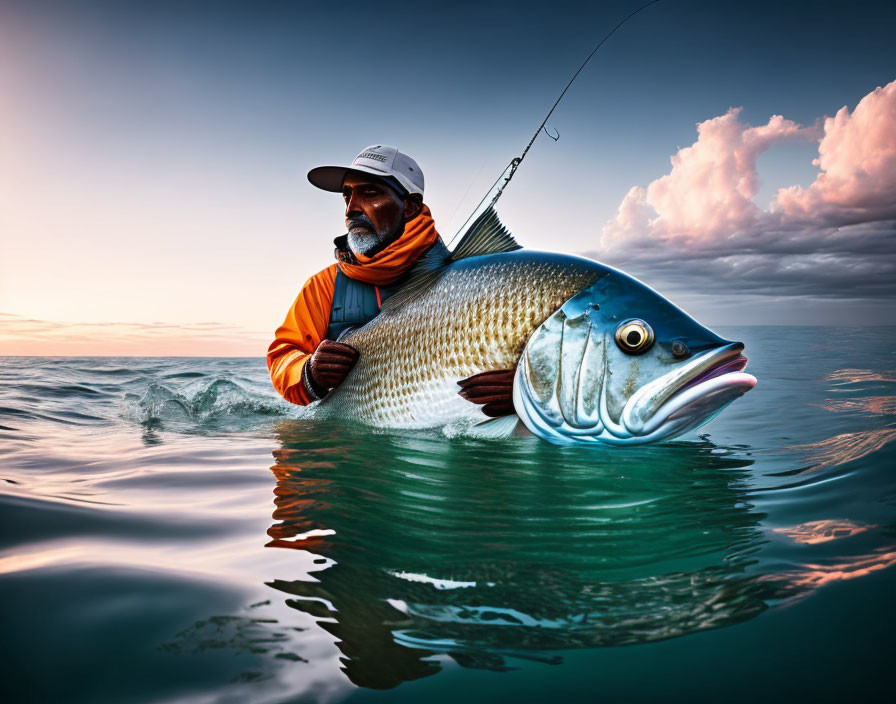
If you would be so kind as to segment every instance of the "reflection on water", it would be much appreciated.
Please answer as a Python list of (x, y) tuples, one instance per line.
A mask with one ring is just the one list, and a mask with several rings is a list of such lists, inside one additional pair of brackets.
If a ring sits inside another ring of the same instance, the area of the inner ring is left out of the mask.
[(825, 376), (825, 380), (846, 383), (881, 382), (896, 382), (896, 374), (890, 373), (884, 373), (876, 371), (864, 369), (841, 369), (830, 373)]
[(752, 460), (740, 452), (725, 452), (707, 442), (669, 444), (657, 449), (571, 451), (534, 440), (459, 444), (433, 438), (354, 434), (336, 426), (282, 425), (273, 473), (277, 479), (270, 547), (301, 549), (316, 555), (321, 568), (312, 575), (317, 581), (276, 579), (269, 585), (289, 595), (288, 605), (315, 616), (320, 626), (338, 638), (344, 671), (351, 681), (365, 687), (386, 688), (439, 671), (440, 664), (430, 656), (444, 653), (466, 668), (506, 669), (508, 656), (560, 662), (556, 650), (654, 641), (747, 619), (764, 610), (766, 587), (747, 573), (763, 537), (758, 523), (764, 516), (751, 508), (744, 483)]
[(860, 524), (850, 520), (817, 520), (790, 527), (775, 528), (774, 532), (788, 536), (797, 543), (811, 545), (819, 544), (842, 538), (847, 538), (864, 532), (877, 526)]
[[(270, 388), (264, 360), (135, 359), (123, 360), (0, 359), (0, 599), (5, 639), (0, 669), (7, 701), (384, 701), (577, 701), (681, 698), (683, 691), (711, 702), (734, 680), (742, 699), (795, 698), (847, 699), (868, 686), (882, 692), (892, 653), (893, 615), (888, 606), (896, 574), (896, 503), (892, 332), (769, 328), (727, 335), (748, 343), (761, 387), (707, 426), (713, 436), (646, 448), (561, 448), (529, 438), (503, 441), (371, 433), (301, 420)], [(763, 678), (755, 678), (756, 652), (762, 649)], [(701, 663), (697, 677), (685, 663)]]
[[(294, 652), (296, 632), (302, 633), (305, 628), (281, 625), (277, 619), (254, 615), (218, 615), (197, 621), (188, 628), (176, 634), (172, 640), (160, 646), (161, 651), (177, 654), (194, 654), (212, 650), (226, 650), (238, 655), (245, 653), (263, 655), (290, 662), (308, 662), (303, 657)], [(259, 679), (264, 676), (261, 672), (248, 670), (234, 677), (232, 681), (250, 681)], [(270, 605), (269, 600), (250, 605), (249, 611)]]
[(774, 586), (776, 598), (786, 605), (791, 605), (807, 597), (821, 587), (837, 582), (864, 577), (896, 564), (896, 544), (876, 549), (871, 554), (845, 557), (833, 560), (828, 564), (808, 563), (802, 564), (791, 570), (786, 570), (760, 577), (761, 581)]
[(893, 548), (883, 549), (869, 555), (851, 557), (842, 562), (838, 562), (829, 565), (811, 564), (804, 565), (802, 570), (791, 573), (783, 573), (777, 576), (786, 579), (790, 579), (792, 586), (815, 589), (831, 582), (866, 576), (872, 572), (886, 568), (896, 563), (896, 552)]
[(874, 415), (892, 415), (896, 414), (896, 396), (876, 396), (871, 397), (841, 400), (827, 400), (824, 404), (820, 404), (820, 407), (833, 412), (855, 412), (866, 413)]
[(816, 443), (794, 446), (786, 449), (807, 453), (808, 470), (818, 470), (828, 467), (842, 465), (859, 459), (879, 450), (896, 438), (896, 428), (884, 428), (882, 429), (846, 433), (838, 435)]
[[(805, 453), (808, 466), (783, 472), (783, 475), (799, 474), (842, 465), (858, 460), (881, 449), (896, 438), (896, 428), (885, 427), (859, 430), (839, 434), (814, 443), (791, 446), (785, 450)], [(886, 384), (896, 382), (896, 375), (861, 369), (840, 369), (826, 375), (824, 380), (836, 382), (837, 390), (855, 391), (858, 395), (850, 398), (830, 399), (815, 405), (830, 412), (855, 414), (859, 416), (886, 416), (896, 414), (896, 395), (864, 395), (854, 386), (875, 382)]]

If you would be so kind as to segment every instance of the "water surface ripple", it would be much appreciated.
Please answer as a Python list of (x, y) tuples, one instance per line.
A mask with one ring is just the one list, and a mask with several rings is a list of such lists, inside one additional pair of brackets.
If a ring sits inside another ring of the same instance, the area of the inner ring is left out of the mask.
[(458, 701), (612, 700), (842, 698), (861, 692), (883, 701), (892, 690), (892, 589), (896, 586), (895, 369), (892, 329), (766, 328), (722, 330), (745, 341), (758, 387), (697, 433), (666, 444), (637, 448), (563, 448), (531, 438), (488, 441), (430, 433), (375, 433), (347, 422), (310, 422), (271, 391), (262, 359), (126, 358), (0, 358), (0, 579), (4, 632), (2, 662), (5, 701)]

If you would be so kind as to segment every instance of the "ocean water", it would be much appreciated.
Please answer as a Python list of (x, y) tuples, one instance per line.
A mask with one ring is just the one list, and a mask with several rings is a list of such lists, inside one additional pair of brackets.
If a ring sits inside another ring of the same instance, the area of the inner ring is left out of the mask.
[(3, 701), (116, 702), (493, 702), (893, 700), (896, 567), (896, 356), (894, 328), (750, 327), (720, 329), (730, 339), (743, 339), (758, 386), (697, 432), (672, 442), (640, 449), (556, 447), (531, 437), (488, 442), (426, 433), (384, 433), (344, 423), (308, 421), (271, 391), (263, 359), (129, 358), (0, 358), (0, 608), (2, 612), (1, 696)]

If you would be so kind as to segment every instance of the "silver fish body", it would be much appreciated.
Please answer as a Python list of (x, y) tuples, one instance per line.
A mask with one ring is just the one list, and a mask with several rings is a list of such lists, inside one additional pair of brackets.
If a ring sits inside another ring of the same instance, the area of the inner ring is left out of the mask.
[[(348, 417), (373, 426), (395, 428), (433, 428), (457, 422), (486, 422), (479, 407), (459, 397), (457, 381), (483, 371), (517, 367), (514, 383), (514, 408), (529, 431), (554, 443), (638, 444), (671, 438), (700, 426), (757, 383), (744, 369), (743, 344), (722, 339), (641, 282), (615, 269), (585, 258), (525, 250), (518, 250), (451, 260), (420, 293), (388, 301), (380, 315), (342, 340), (360, 350), (360, 360), (344, 382), (318, 405), (317, 415)], [(650, 345), (633, 352), (619, 330), (635, 336), (650, 332)]]
[(479, 421), (485, 418), (477, 406), (459, 397), (457, 381), (482, 371), (514, 368), (534, 330), (574, 295), (601, 277), (602, 267), (595, 262), (580, 258), (520, 250), (461, 259), (447, 266), (434, 284), (420, 295), (394, 306), (389, 300), (377, 318), (340, 339), (360, 351), (360, 360), (344, 382), (320, 404), (317, 415), (352, 417), (372, 426), (400, 428), (428, 428), (464, 420)]

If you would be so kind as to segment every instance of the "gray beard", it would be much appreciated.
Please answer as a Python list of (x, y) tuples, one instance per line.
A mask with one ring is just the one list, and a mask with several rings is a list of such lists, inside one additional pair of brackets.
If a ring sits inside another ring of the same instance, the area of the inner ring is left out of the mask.
[(349, 248), (355, 255), (370, 256), (378, 250), (385, 237), (373, 232), (359, 228), (348, 232), (348, 236), (347, 243)]

